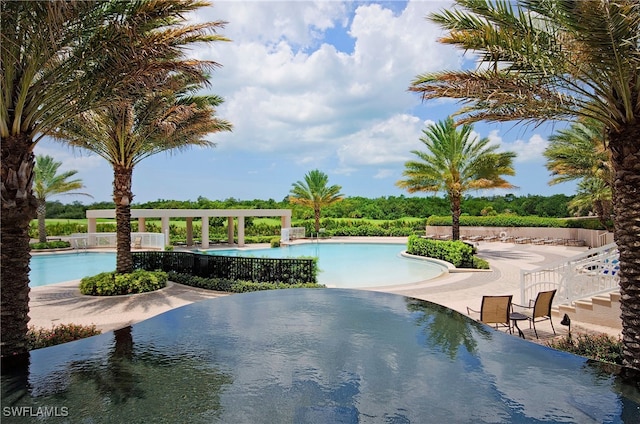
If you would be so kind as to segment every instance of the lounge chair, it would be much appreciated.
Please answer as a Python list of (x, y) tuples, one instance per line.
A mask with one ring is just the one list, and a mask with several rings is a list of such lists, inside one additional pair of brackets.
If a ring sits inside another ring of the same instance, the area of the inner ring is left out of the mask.
[(480, 313), (480, 317), (479, 321), (486, 324), (495, 326), (495, 328), (504, 327), (508, 328), (510, 334), (512, 331), (510, 317), (512, 295), (503, 295), (501, 296), (483, 296), (480, 311), (474, 310), (468, 307), (467, 308), (468, 315)]
[(554, 335), (556, 334), (552, 321), (551, 315), (551, 311), (553, 299), (556, 293), (556, 288), (555, 290), (539, 292), (535, 300), (530, 299), (529, 306), (525, 306), (516, 304), (513, 304), (514, 308), (522, 308), (522, 314), (526, 315), (531, 327), (532, 323), (536, 338), (538, 338), (535, 322), (540, 322), (549, 319)]
[(142, 248), (142, 237), (138, 236), (134, 238), (132, 245), (133, 248), (137, 248), (138, 249)]

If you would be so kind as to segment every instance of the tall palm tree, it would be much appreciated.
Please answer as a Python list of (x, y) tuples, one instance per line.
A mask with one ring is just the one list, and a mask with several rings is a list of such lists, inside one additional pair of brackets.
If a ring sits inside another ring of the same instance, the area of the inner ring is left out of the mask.
[(602, 180), (605, 185), (613, 187), (614, 177), (610, 154), (606, 147), (606, 135), (602, 123), (589, 119), (582, 119), (572, 124), (569, 128), (561, 130), (549, 137), (549, 144), (543, 153), (547, 160), (546, 168), (552, 172), (553, 177), (550, 183), (551, 185), (584, 178), (596, 178)]
[(89, 194), (75, 191), (84, 188), (83, 184), (81, 179), (68, 180), (78, 173), (77, 169), (58, 174), (58, 170), (62, 163), (54, 160), (51, 156), (45, 155), (37, 155), (34, 170), (33, 189), (35, 197), (38, 203), (37, 207), (38, 229), (40, 242), (46, 242), (47, 233), (45, 224), (46, 212), (46, 202), (48, 198), (58, 195), (83, 195), (93, 197)]
[(640, 92), (640, 8), (637, 0), (523, 0), (516, 3), (506, 0), (456, 0), (457, 7), (429, 16), (449, 32), (439, 41), (476, 53), (481, 65), (476, 70), (460, 71), (444, 71), (419, 75), (412, 81), (409, 89), (420, 94), (424, 100), (444, 97), (461, 99), (466, 105), (460, 112), (462, 122), (491, 121), (513, 121), (543, 122), (549, 119), (561, 120), (582, 117), (600, 122), (606, 130), (605, 142), (612, 161), (615, 178), (614, 187), (614, 235), (620, 254), (621, 315), (625, 365), (640, 369), (640, 248), (640, 197), (637, 192), (640, 181), (640, 110), (638, 103)]
[(328, 175), (316, 169), (311, 171), (306, 174), (303, 181), (298, 181), (292, 185), (290, 192), (289, 201), (294, 204), (299, 204), (313, 209), (315, 221), (315, 230), (317, 234), (320, 229), (321, 208), (332, 204), (343, 199), (344, 195), (340, 193), (341, 187), (337, 185), (327, 186), (328, 182)]
[(424, 151), (415, 150), (411, 152), (419, 159), (406, 162), (403, 174), (406, 178), (395, 183), (400, 187), (406, 189), (411, 193), (423, 191), (436, 193), (442, 191), (448, 194), (452, 218), (452, 240), (459, 240), (460, 228), (461, 201), (465, 191), (474, 190), (515, 187), (501, 176), (515, 174), (512, 164), (515, 152), (496, 152), (498, 145), (489, 145), (490, 140), (486, 138), (479, 139), (471, 134), (473, 128), (470, 124), (457, 128), (451, 117), (430, 126), (423, 132), (424, 136), (419, 139), (428, 150)]
[(0, 127), (1, 149), (0, 166), (1, 186), (0, 238), (2, 242), (0, 272), (1, 307), (2, 311), (0, 353), (3, 357), (27, 352), (26, 337), (28, 322), (29, 284), (29, 223), (36, 215), (37, 202), (33, 194), (34, 147), (43, 135), (53, 130), (72, 116), (112, 99), (118, 93), (125, 93), (143, 84), (151, 86), (157, 71), (185, 68), (182, 60), (174, 60), (180, 51), (176, 39), (191, 37), (194, 32), (201, 35), (215, 27), (214, 23), (200, 24), (195, 31), (185, 32), (172, 26), (183, 16), (207, 4), (198, 0), (169, 0), (163, 1), (143, 0), (134, 2), (90, 0), (78, 2), (53, 0), (49, 1), (0, 1), (0, 20), (2, 28), (0, 43)]
[(569, 202), (568, 206), (569, 210), (575, 213), (594, 212), (597, 216), (602, 226), (611, 232), (609, 220), (611, 220), (613, 208), (612, 193), (611, 187), (606, 184), (601, 178), (583, 178), (578, 184), (578, 191), (575, 197)]
[(613, 210), (612, 197), (612, 190), (614, 181), (613, 168), (610, 153), (606, 148), (604, 127), (601, 123), (592, 119), (582, 119), (572, 124), (569, 128), (560, 131), (549, 138), (549, 144), (544, 153), (547, 160), (547, 167), (552, 173), (553, 177), (549, 184), (555, 184), (566, 181), (581, 180), (578, 187), (578, 194), (569, 206), (573, 210), (577, 212), (595, 212), (602, 225), (609, 230), (613, 230), (609, 224)]
[(131, 249), (130, 205), (134, 196), (132, 192), (132, 178), (134, 167), (144, 159), (161, 152), (180, 150), (195, 146), (210, 147), (215, 144), (205, 138), (212, 133), (231, 130), (231, 124), (215, 117), (215, 108), (224, 101), (216, 95), (193, 95), (203, 85), (203, 81), (192, 82), (193, 77), (182, 74), (167, 75), (165, 85), (131, 98), (121, 98), (110, 105), (85, 112), (62, 124), (52, 135), (74, 146), (94, 152), (109, 162), (114, 172), (113, 197), (116, 208), (117, 247), (116, 273), (130, 273), (133, 269)]

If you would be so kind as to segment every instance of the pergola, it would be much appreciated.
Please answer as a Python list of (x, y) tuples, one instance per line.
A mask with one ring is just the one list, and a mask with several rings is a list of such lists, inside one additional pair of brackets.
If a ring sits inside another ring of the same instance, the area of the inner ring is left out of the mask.
[[(186, 218), (187, 245), (193, 245), (193, 218), (201, 218), (203, 223), (202, 228), (202, 248), (209, 248), (209, 232), (208, 217), (226, 217), (228, 221), (228, 242), (233, 245), (234, 239), (234, 218), (238, 218), (238, 246), (244, 246), (245, 217), (281, 217), (281, 228), (290, 228), (292, 212), (290, 209), (131, 209), (131, 218), (138, 219), (139, 231), (145, 232), (145, 218), (161, 218), (162, 232), (165, 236), (165, 240), (169, 241), (169, 218)], [(115, 209), (106, 210), (87, 210), (86, 215), (88, 222), (88, 233), (95, 233), (97, 228), (96, 218), (108, 218), (115, 219)]]

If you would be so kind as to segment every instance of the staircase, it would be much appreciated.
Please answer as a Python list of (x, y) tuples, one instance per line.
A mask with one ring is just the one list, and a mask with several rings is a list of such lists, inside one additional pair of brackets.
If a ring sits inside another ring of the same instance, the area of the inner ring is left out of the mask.
[(521, 271), (521, 299), (526, 305), (529, 299), (534, 299), (539, 291), (557, 289), (552, 314), (554, 318), (561, 319), (566, 313), (574, 322), (606, 327), (617, 330), (621, 330), (619, 281), (618, 270), (618, 255), (617, 246), (613, 243), (596, 249), (592, 249), (561, 261), (528, 271)]
[(585, 299), (577, 300), (572, 304), (563, 304), (557, 305), (552, 308), (552, 316), (560, 320), (566, 313), (573, 322), (589, 324), (611, 328), (617, 330), (621, 330), (620, 307), (620, 295), (619, 291), (614, 291), (606, 294), (596, 295)]

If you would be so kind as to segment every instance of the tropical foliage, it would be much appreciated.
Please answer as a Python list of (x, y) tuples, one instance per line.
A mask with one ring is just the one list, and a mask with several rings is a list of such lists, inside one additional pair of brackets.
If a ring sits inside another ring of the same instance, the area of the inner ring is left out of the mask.
[(620, 255), (621, 314), (623, 327), (624, 365), (640, 369), (640, 249), (640, 198), (637, 194), (640, 178), (640, 118), (640, 72), (640, 6), (636, 0), (600, 0), (580, 1), (524, 0), (517, 2), (502, 0), (456, 0), (456, 7), (431, 15), (430, 19), (448, 31), (440, 41), (476, 54), (480, 65), (475, 70), (443, 71), (418, 75), (412, 82), (409, 89), (421, 95), (424, 100), (446, 97), (460, 99), (465, 105), (459, 112), (460, 122), (465, 123), (481, 121), (518, 121), (543, 122), (550, 119), (561, 120), (578, 118), (595, 120), (603, 126), (607, 151), (610, 155), (614, 176), (614, 229)]
[(314, 211), (315, 227), (315, 232), (318, 233), (320, 229), (321, 208), (342, 200), (343, 196), (340, 192), (341, 187), (337, 185), (328, 186), (328, 176), (324, 173), (316, 169), (311, 171), (306, 174), (303, 181), (298, 181), (294, 183), (290, 192), (289, 201), (294, 204), (298, 204), (310, 208)]
[(609, 153), (606, 149), (605, 134), (603, 124), (591, 119), (583, 119), (574, 123), (567, 129), (561, 130), (549, 138), (549, 144), (544, 153), (547, 160), (547, 167), (552, 173), (553, 177), (550, 184), (555, 184), (567, 181), (579, 180), (577, 197), (572, 200), (569, 206), (570, 210), (577, 214), (595, 213), (605, 228), (613, 230), (609, 224), (613, 210), (612, 195), (612, 189), (614, 181), (613, 169)]
[[(130, 98), (122, 98), (110, 105), (85, 112), (64, 123), (54, 134), (57, 139), (64, 141), (75, 147), (79, 147), (95, 153), (109, 162), (114, 171), (114, 185), (113, 200), (116, 205), (117, 245), (116, 271), (122, 273), (132, 272), (130, 225), (133, 169), (138, 163), (149, 156), (165, 151), (182, 150), (192, 146), (209, 147), (214, 145), (206, 137), (213, 133), (231, 130), (231, 124), (215, 117), (215, 107), (224, 101), (216, 95), (198, 96), (193, 94), (206, 83), (206, 76), (200, 68), (207, 64), (197, 64), (191, 72), (200, 74), (197, 81), (187, 75), (164, 75), (166, 82), (150, 91), (143, 91)], [(194, 36), (193, 42), (201, 39)]]
[[(88, 110), (112, 103), (117, 96), (139, 91), (140, 87), (154, 86), (162, 71), (183, 71), (180, 45), (173, 42), (183, 36), (190, 40), (194, 34), (183, 34), (181, 29), (174, 26), (182, 17), (206, 4), (199, 0), (169, 0), (161, 1), (143, 0), (134, 2), (112, 1), (89, 1), (74, 2), (55, 0), (51, 1), (0, 1), (0, 20), (2, 24), (2, 40), (0, 46), (0, 135), (2, 144), (0, 161), (2, 209), (0, 227), (2, 243), (1, 262), (2, 356), (27, 353), (26, 336), (28, 323), (29, 263), (29, 223), (36, 215), (37, 202), (33, 194), (34, 147), (43, 136), (52, 132), (70, 118)], [(200, 24), (199, 32), (206, 32), (212, 24)]]
[(46, 203), (47, 199), (56, 195), (82, 195), (91, 196), (86, 193), (75, 192), (84, 187), (81, 179), (67, 180), (79, 172), (75, 170), (73, 170), (58, 174), (58, 170), (62, 163), (54, 160), (51, 156), (45, 155), (40, 155), (36, 157), (36, 164), (34, 168), (34, 180), (33, 190), (37, 203), (37, 210), (39, 241), (41, 243), (46, 243), (47, 237), (45, 222), (46, 214)]
[(472, 126), (464, 125), (458, 129), (450, 117), (425, 129), (420, 140), (426, 147), (426, 151), (411, 151), (419, 159), (406, 162), (403, 174), (407, 178), (396, 182), (398, 186), (413, 193), (418, 191), (437, 192), (444, 191), (449, 198), (452, 218), (452, 239), (458, 241), (460, 236), (459, 223), (463, 195), (468, 191), (495, 188), (513, 188), (513, 186), (501, 176), (515, 174), (511, 163), (516, 153), (508, 152), (496, 152), (498, 145), (490, 145), (488, 138), (479, 139), (472, 135)]

